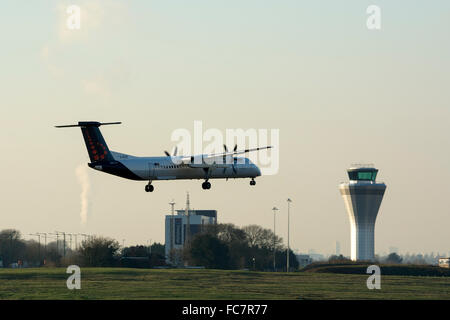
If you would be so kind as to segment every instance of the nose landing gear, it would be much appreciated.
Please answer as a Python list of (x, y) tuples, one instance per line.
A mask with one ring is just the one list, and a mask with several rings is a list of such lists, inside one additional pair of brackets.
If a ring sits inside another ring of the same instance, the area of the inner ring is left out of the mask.
[(256, 182), (253, 177), (251, 181), (250, 182), (251, 187), (252, 186), (256, 185)]
[(211, 183), (207, 181), (206, 181), (202, 183), (202, 188), (205, 190), (207, 190), (211, 188)]

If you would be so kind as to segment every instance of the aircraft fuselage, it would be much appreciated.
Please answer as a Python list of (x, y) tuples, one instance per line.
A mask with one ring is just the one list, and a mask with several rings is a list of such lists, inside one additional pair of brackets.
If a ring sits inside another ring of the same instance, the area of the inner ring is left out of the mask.
[(247, 158), (237, 158), (236, 164), (229, 164), (224, 167), (204, 166), (200, 165), (197, 167), (187, 164), (174, 162), (171, 157), (133, 157), (113, 152), (114, 161), (101, 161), (89, 163), (90, 167), (96, 170), (133, 180), (142, 180), (151, 181), (155, 180), (202, 179), (255, 178), (261, 175), (260, 169)]

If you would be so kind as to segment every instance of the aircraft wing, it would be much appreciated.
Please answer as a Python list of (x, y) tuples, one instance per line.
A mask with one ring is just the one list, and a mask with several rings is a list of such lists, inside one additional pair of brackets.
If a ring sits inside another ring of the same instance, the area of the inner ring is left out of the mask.
[(219, 168), (227, 168), (234, 164), (234, 156), (251, 152), (272, 148), (272, 146), (262, 147), (252, 148), (241, 150), (226, 151), (221, 153), (209, 154), (189, 156), (176, 157), (179, 162), (189, 165), (191, 167), (197, 167), (201, 168), (213, 166)]
[(212, 154), (208, 155), (208, 157), (212, 157), (212, 158), (216, 157), (220, 157), (235, 156), (240, 154), (244, 154), (250, 152), (257, 151), (261, 150), (268, 149), (272, 148), (274, 146), (267, 146), (263, 147), (251, 148), (248, 149), (240, 150), (226, 151), (222, 153)]

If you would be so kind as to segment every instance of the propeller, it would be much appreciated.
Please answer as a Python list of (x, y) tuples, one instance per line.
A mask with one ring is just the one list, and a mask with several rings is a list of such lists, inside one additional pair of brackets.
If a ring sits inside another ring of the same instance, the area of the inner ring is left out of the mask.
[[(235, 175), (237, 172), (234, 164), (236, 160), (237, 159), (233, 157), (233, 162), (231, 166), (234, 173)], [(227, 154), (228, 153), (228, 149), (226, 145), (224, 143), (224, 150)], [(238, 146), (236, 143), (233, 149), (233, 152), (237, 152), (236, 151), (238, 147)], [(224, 154), (223, 159), (223, 163), (226, 163), (226, 157)], [(225, 167), (223, 171), (224, 174), (227, 168)]]
[[(224, 143), (223, 147), (224, 145), (224, 151), (227, 152), (228, 152), (228, 149), (226, 145)], [(236, 143), (233, 150), (233, 152), (237, 151), (237, 149), (238, 145)]]
[[(177, 145), (174, 150), (173, 156), (175, 156), (173, 157), (177, 156)], [(166, 155), (166, 156), (170, 157), (171, 156), (169, 152), (168, 151), (164, 151), (164, 152)]]

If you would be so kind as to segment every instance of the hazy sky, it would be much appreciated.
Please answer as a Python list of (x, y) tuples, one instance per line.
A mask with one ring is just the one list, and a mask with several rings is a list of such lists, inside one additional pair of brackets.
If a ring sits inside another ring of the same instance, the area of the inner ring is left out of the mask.
[[(2, 181), (0, 188), (0, 229), (15, 228), (25, 233), (62, 231), (110, 236), (128, 245), (164, 240), (164, 215), (169, 213), (169, 200), (175, 199), (177, 210), (184, 207), (186, 190), (190, 192), (192, 207), (199, 209), (217, 209), (219, 221), (240, 225), (256, 224), (273, 228), (272, 206), (278, 206), (277, 233), (287, 239), (287, 196), (293, 199), (291, 215), (291, 247), (302, 252), (312, 249), (324, 253), (333, 253), (335, 241), (340, 241), (343, 254), (350, 255), (350, 225), (337, 185), (347, 180), (346, 167), (355, 162), (374, 162), (387, 189), (376, 224), (376, 253), (388, 252), (390, 246), (398, 247), (401, 252), (449, 252), (450, 201), (450, 90), (450, 1), (293, 1), (230, 1), (199, 0), (181, 1), (109, 1), (105, 0), (41, 1), (0, 1), (0, 94), (0, 134)], [(76, 175), (77, 167), (90, 161), (79, 129), (57, 130), (52, 125), (75, 123), (80, 120), (122, 121), (124, 125), (101, 128), (110, 149), (140, 156), (163, 155), (163, 151), (172, 149), (171, 133), (178, 128), (193, 129), (194, 120), (202, 120), (204, 128), (280, 129), (280, 169), (277, 175), (258, 178), (256, 187), (250, 187), (248, 180), (212, 181), (211, 191), (202, 190), (200, 181), (154, 182), (156, 192), (144, 193), (145, 182), (129, 181), (91, 170), (87, 174), (90, 185), (86, 225), (81, 223), (80, 185)], [(366, 8), (372, 4), (380, 6), (382, 23), (380, 31), (368, 31)], [(68, 31), (66, 7), (71, 4), (81, 6), (81, 30)]]

